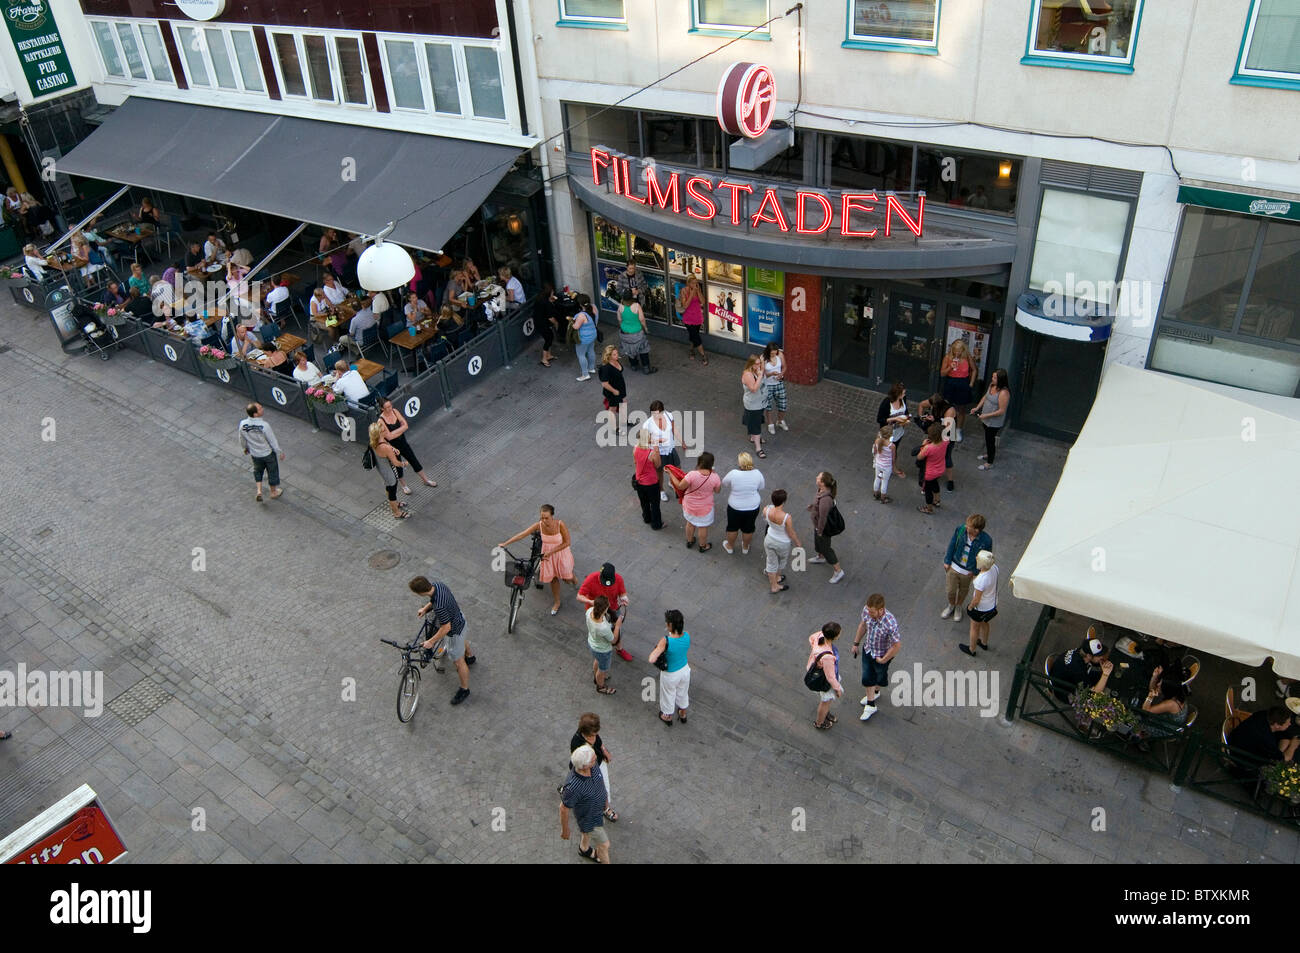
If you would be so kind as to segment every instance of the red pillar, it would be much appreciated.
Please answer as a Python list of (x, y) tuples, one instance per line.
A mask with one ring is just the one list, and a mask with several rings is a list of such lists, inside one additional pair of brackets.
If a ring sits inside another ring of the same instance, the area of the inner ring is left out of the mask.
[(785, 279), (786, 284), (783, 345), (787, 362), (786, 379), (795, 383), (807, 385), (815, 384), (819, 379), (820, 363), (821, 309), (822, 280), (819, 276), (787, 273)]

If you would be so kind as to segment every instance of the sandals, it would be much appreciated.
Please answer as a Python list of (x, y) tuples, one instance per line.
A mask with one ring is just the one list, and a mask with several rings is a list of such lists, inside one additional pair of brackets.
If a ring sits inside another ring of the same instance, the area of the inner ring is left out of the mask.
[(932, 506), (927, 506), (923, 505), (917, 507), (918, 511), (922, 513), (928, 515), (932, 515), (936, 509)]
[(407, 495), (410, 495), (412, 492), (409, 486), (402, 486), (402, 492)]
[(782, 584), (778, 589), (769, 589), (770, 594), (776, 594), (784, 591), (788, 591), (790, 587), (786, 584)]
[(687, 722), (687, 717), (684, 710), (680, 709), (678, 711), (678, 721), (683, 724)]
[(616, 689), (607, 685), (603, 687), (597, 687), (597, 693), (604, 695), (612, 695), (616, 693)]
[(619, 819), (617, 812), (607, 807), (604, 812), (604, 817), (612, 823), (616, 823)]
[(580, 856), (587, 860), (592, 861), (597, 863), (601, 863), (596, 854), (594, 846), (589, 846), (584, 852), (580, 847), (578, 851)]
[(879, 499), (879, 503), (886, 504), (892, 502), (892, 498), (887, 495), (882, 495)]
[(709, 366), (709, 362), (707, 358), (708, 357), (704, 357), (703, 356), (702, 361), (703, 366)]
[(760, 449), (758, 452), (759, 457), (764, 459), (768, 456), (765, 450)]
[(685, 544), (687, 549), (693, 548), (695, 544), (695, 539), (688, 539)]
[(714, 544), (710, 543), (702, 545), (698, 548), (699, 553), (704, 553), (712, 549)]
[(393, 514), (393, 519), (406, 519), (410, 518), (411, 514), (404, 510), (397, 514)]
[(674, 723), (674, 719), (670, 716), (666, 718), (660, 713), (656, 713), (656, 717), (664, 724), (671, 727)]
[(816, 729), (823, 730), (829, 730), (835, 723), (835, 719), (832, 715), (827, 715), (826, 719), (821, 723), (814, 721), (813, 725)]
[(12, 731), (5, 731), (0, 733), (0, 741), (6, 740), (12, 737)]

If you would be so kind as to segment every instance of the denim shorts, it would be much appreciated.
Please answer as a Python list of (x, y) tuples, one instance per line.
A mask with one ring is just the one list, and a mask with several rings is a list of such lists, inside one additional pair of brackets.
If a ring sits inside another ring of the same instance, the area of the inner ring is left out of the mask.
[(604, 672), (609, 671), (612, 660), (613, 651), (600, 652), (588, 646), (592, 656), (596, 661), (599, 671)]
[(888, 674), (889, 662), (881, 663), (868, 653), (864, 651), (862, 658), (862, 686), (867, 687), (875, 686), (887, 687), (889, 683)]

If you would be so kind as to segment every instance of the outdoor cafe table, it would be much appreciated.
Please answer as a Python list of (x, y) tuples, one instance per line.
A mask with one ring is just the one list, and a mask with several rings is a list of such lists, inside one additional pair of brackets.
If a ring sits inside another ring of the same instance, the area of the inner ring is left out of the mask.
[(46, 264), (50, 267), (65, 272), (76, 271), (88, 265), (88, 260), (79, 258), (73, 258), (67, 259), (61, 256), (52, 256), (46, 259)]
[(366, 382), (376, 375), (384, 371), (384, 365), (380, 363), (366, 359), (361, 359), (356, 362), (358, 372)]
[(430, 320), (412, 336), (409, 329), (405, 329), (389, 338), (390, 343), (394, 344), (409, 352), (415, 352), (418, 370), (420, 348), (437, 334), (437, 323)]
[(110, 237), (133, 244), (137, 244), (152, 237), (155, 231), (155, 227), (151, 225), (132, 226), (127, 224), (122, 224), (108, 231)]
[[(355, 316), (356, 310), (354, 303), (355, 299), (348, 298), (324, 314), (318, 314), (312, 318), (313, 324), (319, 329), (328, 333), (334, 341), (347, 332), (351, 319)], [(327, 317), (332, 314), (339, 319), (333, 327), (326, 324)]]
[(306, 339), (290, 333), (283, 333), (276, 339), (276, 343), (279, 349), (289, 354), (306, 344)]

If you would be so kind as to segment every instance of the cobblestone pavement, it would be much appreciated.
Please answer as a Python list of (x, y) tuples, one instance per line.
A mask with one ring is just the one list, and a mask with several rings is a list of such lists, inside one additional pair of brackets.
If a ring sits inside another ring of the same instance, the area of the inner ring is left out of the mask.
[[(935, 519), (916, 513), (911, 485), (900, 480), (889, 508), (871, 502), (866, 453), (875, 402), (829, 384), (790, 388), (792, 431), (769, 438), (768, 485), (789, 487), (802, 534), (817, 469), (837, 474), (848, 532), (836, 541), (849, 577), (834, 587), (824, 566), (793, 574), (789, 593), (768, 595), (758, 555), (699, 554), (682, 546), (680, 510), (669, 504), (665, 532), (646, 531), (629, 484), (631, 450), (597, 445), (597, 386), (575, 383), (570, 352), (548, 371), (527, 355), (421, 425), (412, 439), (440, 488), (416, 488), (405, 524), (386, 519), (380, 478), (359, 466), (359, 448), (271, 413), (286, 454), (284, 498), (257, 506), (234, 435), (243, 400), (126, 351), (105, 362), (62, 355), (43, 316), (0, 304), (0, 421), (10, 446), (0, 466), (7, 497), (0, 513), (0, 669), (102, 669), (110, 705), (95, 720), (66, 709), (0, 710), (0, 726), (16, 732), (0, 749), (0, 833), (11, 830), (85, 780), (101, 794), (139, 861), (576, 861), (574, 846), (558, 840), (555, 792), (578, 713), (598, 711), (613, 758), (615, 861), (1295, 861), (1297, 838), (1262, 819), (1240, 813), (1038, 727), (983, 717), (973, 708), (884, 707), (868, 725), (857, 722), (856, 662), (843, 660), (848, 699), (833, 731), (813, 730), (814, 697), (800, 684), (808, 633), (833, 617), (851, 634), (867, 593), (884, 591), (906, 639), (895, 669), (963, 667), (955, 646), (965, 627), (942, 621), (942, 547), (965, 512), (984, 511), (1005, 572), (1014, 566), (1053, 488), (1065, 455), (1061, 445), (1011, 433), (994, 473), (974, 473), (975, 440), (957, 452), (957, 487)], [(626, 639), (642, 660), (660, 632), (663, 609), (681, 607), (693, 636), (691, 722), (664, 729), (641, 688), (652, 666), (615, 661), (613, 698), (593, 694), (581, 615), (568, 590), (559, 616), (548, 615), (549, 592), (530, 592), (514, 636), (504, 633), (508, 591), (490, 564), (490, 546), (531, 522), (539, 502), (553, 502), (573, 532), (580, 573), (611, 559), (627, 578), (633, 602)], [(426, 672), (420, 710), (408, 727), (394, 718), (396, 652), (376, 639), (413, 634), (417, 602), (404, 585), (417, 572), (447, 579), (462, 604), (477, 657), (469, 702), (450, 708), (455, 675)], [(704, 442), (725, 469), (743, 448), (737, 362), (716, 358), (707, 370), (687, 361), (684, 349), (658, 343), (659, 375), (628, 374), (634, 409), (660, 397), (670, 408), (702, 413)], [(975, 664), (998, 674), (1004, 701), (1014, 664), (1039, 608), (1003, 592), (990, 655)], [(374, 553), (396, 553), (396, 569), (369, 568)], [(1107, 831), (1092, 831), (1093, 808), (1106, 809)], [(47, 418), (57, 427), (53, 442), (40, 439)]]

